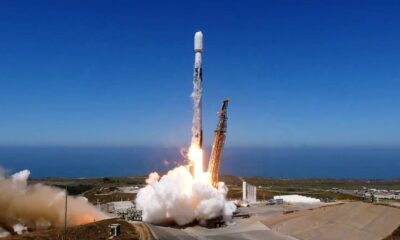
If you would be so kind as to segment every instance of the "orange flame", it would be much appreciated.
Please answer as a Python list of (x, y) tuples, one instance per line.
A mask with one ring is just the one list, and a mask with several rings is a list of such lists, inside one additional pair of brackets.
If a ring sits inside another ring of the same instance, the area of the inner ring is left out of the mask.
[(204, 175), (203, 168), (203, 151), (199, 146), (192, 144), (190, 148), (189, 149), (188, 155), (189, 159), (194, 167), (194, 173), (193, 171), (194, 177), (194, 178), (198, 178)]
[(89, 214), (86, 214), (82, 215), (78, 217), (74, 218), (73, 223), (75, 225), (80, 225), (89, 223), (94, 222), (96, 221), (94, 216)]

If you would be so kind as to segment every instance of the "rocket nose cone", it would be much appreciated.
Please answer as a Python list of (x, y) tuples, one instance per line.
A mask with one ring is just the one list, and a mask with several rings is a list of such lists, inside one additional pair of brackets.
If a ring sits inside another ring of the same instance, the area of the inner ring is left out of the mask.
[(202, 40), (203, 36), (202, 31), (197, 31), (195, 34), (195, 38), (201, 38)]
[(194, 50), (196, 51), (200, 51), (200, 53), (203, 49), (203, 35), (201, 31), (199, 31), (195, 33), (194, 40)]

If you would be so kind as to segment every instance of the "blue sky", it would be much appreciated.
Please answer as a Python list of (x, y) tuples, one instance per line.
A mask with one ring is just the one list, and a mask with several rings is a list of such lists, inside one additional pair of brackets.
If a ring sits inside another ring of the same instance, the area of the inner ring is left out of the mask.
[(193, 57), (193, 33), (201, 29), (204, 34), (204, 124), (205, 144), (210, 144), (221, 99), (230, 98), (227, 145), (232, 146), (400, 146), (400, 60), (400, 3), (391, 1), (284, 1), (120, 1), (0, 1), (0, 145), (35, 145), (166, 146), (185, 146), (189, 143), (192, 112), (190, 94), (192, 87)]

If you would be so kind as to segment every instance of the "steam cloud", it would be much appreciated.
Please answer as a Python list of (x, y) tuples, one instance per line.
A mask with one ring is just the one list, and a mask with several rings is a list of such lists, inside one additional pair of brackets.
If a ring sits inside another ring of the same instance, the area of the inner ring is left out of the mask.
[(217, 190), (210, 184), (208, 179), (202, 178), (198, 179), (194, 179), (186, 166), (180, 166), (170, 171), (165, 175), (161, 177), (155, 172), (150, 174), (146, 181), (147, 186), (139, 190), (136, 200), (136, 208), (143, 211), (143, 221), (159, 224), (175, 223), (179, 225), (184, 225), (197, 220), (202, 223), (206, 220), (221, 216), (229, 220), (236, 209), (234, 203), (226, 200), (226, 195), (228, 190), (226, 186), (221, 182)]
[[(27, 180), (30, 174), (30, 170), (24, 170), (14, 174), (7, 178), (0, 167), (0, 238), (11, 234), (20, 233), (27, 229), (46, 229), (52, 227), (61, 227), (64, 225), (65, 197), (65, 191), (57, 188), (47, 186), (40, 184), (28, 185)], [(68, 206), (67, 223), (69, 226), (82, 224), (108, 218), (105, 214), (96, 209), (94, 206), (87, 202), (86, 198), (80, 197), (68, 197)]]

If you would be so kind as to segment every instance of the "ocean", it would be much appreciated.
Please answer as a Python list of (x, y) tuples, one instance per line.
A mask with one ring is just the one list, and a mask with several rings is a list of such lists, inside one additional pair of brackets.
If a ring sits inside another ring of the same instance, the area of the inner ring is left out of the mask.
[[(226, 175), (249, 176), (260, 176), (278, 178), (289, 178), (293, 179), (306, 178), (368, 179), (387, 179), (400, 178), (400, 148), (243, 148), (227, 147), (224, 152), (221, 167), (221, 174)], [(143, 176), (155, 171), (163, 173), (175, 166), (184, 163), (179, 148), (132, 147), (9, 147), (2, 146), (0, 150), (0, 166), (10, 174), (25, 169), (30, 169), (33, 178), (52, 177), (86, 178), (112, 176)]]

